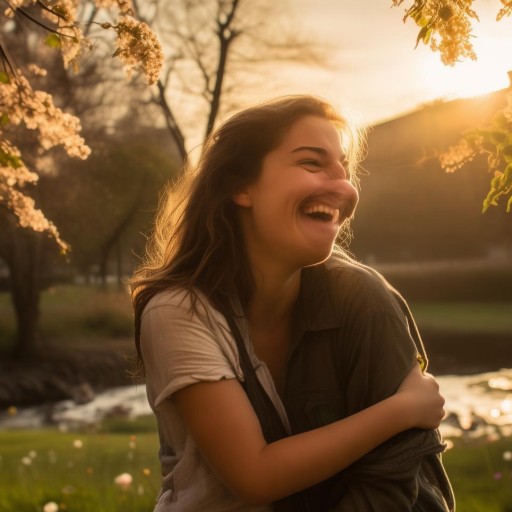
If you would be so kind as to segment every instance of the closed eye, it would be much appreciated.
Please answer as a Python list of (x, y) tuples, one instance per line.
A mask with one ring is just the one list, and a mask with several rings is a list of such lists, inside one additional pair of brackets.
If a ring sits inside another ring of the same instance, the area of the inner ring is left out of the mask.
[(322, 169), (322, 165), (320, 161), (313, 159), (305, 159), (307, 160), (302, 160), (298, 162), (298, 165), (302, 167), (306, 170), (310, 172), (317, 172)]

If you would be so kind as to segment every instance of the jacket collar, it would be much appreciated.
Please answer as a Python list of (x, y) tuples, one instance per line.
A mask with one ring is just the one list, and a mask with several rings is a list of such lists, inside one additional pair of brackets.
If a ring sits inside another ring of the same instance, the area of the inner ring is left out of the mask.
[(339, 326), (339, 322), (329, 289), (328, 272), (325, 263), (305, 268), (303, 268), (301, 278), (301, 285), (298, 299), (294, 309), (295, 326), (296, 324), (301, 331), (317, 331), (335, 328)]

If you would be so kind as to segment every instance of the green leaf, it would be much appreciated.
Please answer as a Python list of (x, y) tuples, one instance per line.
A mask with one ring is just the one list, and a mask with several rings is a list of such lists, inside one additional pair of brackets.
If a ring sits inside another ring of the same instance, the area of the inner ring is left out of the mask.
[(429, 28), (427, 24), (426, 26), (422, 27), (418, 34), (415, 48), (417, 47), (420, 41), (421, 41), (425, 42), (425, 38), (428, 37)]
[(501, 178), (501, 185), (506, 188), (509, 188), (512, 184), (512, 164), (509, 164), (506, 168), (502, 177)]
[(60, 48), (61, 46), (61, 40), (59, 35), (55, 33), (50, 33), (45, 40), (45, 44), (51, 48)]
[(10, 82), (10, 79), (8, 74), (3, 71), (0, 71), (0, 83), (7, 84)]

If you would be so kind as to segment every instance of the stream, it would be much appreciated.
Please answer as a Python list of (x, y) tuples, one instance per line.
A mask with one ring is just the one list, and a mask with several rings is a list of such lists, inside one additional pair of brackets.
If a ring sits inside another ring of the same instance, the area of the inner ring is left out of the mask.
[[(512, 369), (503, 369), (493, 372), (470, 375), (446, 375), (437, 377), (442, 393), (446, 399), (446, 415), (440, 427), (443, 437), (459, 437), (466, 436), (474, 438), (487, 436), (490, 440), (512, 436)], [(146, 401), (145, 386), (116, 387), (100, 393), (87, 403), (81, 405), (69, 400), (41, 406), (17, 409), (13, 408), (0, 412), (0, 429), (35, 429), (53, 425), (63, 431), (87, 428), (92, 428), (107, 417), (123, 417), (131, 419), (152, 413)]]

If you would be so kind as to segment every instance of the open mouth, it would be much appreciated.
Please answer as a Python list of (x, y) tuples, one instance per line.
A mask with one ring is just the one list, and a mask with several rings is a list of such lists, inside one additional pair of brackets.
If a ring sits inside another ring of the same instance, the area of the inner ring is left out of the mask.
[(309, 217), (315, 220), (324, 222), (337, 223), (339, 219), (340, 215), (339, 209), (335, 208), (322, 204), (312, 204), (302, 208), (302, 212)]

